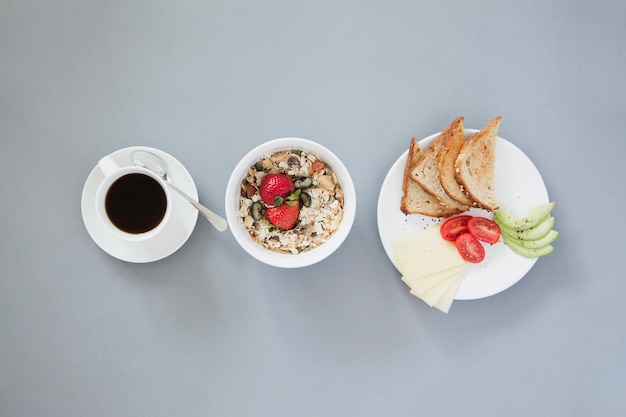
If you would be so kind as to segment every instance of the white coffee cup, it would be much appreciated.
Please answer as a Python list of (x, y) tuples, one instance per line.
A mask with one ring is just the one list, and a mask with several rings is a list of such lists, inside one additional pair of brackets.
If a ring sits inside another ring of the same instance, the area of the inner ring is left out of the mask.
[(98, 162), (98, 166), (105, 177), (97, 189), (95, 203), (97, 216), (106, 229), (115, 236), (120, 239), (131, 242), (147, 240), (156, 236), (165, 228), (170, 218), (171, 208), (171, 197), (170, 190), (159, 176), (146, 168), (133, 165), (129, 166), (120, 166), (109, 156), (105, 156)]

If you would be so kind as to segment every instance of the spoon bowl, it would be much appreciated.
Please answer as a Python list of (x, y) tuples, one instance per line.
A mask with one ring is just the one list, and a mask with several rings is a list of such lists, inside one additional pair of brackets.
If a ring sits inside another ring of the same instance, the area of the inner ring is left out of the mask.
[(135, 151), (132, 155), (132, 157), (134, 164), (148, 169), (156, 174), (163, 179), (166, 184), (184, 198), (191, 204), (210, 222), (220, 231), (225, 231), (227, 228), (227, 221), (192, 198), (183, 191), (173, 184), (168, 175), (168, 171), (167, 164), (159, 157), (151, 152), (143, 151)]

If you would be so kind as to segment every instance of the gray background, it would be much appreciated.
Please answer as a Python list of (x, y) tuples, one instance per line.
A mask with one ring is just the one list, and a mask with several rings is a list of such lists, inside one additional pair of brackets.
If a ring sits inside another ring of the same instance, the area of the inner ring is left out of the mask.
[[(626, 411), (625, 310), (624, 210), (626, 89), (626, 3), (617, 1), (291, 1), (1, 0), (0, 7), (0, 411), (1, 416), (398, 416), (421, 415), (438, 416), (618, 416)], [(196, 181), (201, 200), (224, 216), (223, 194), (232, 169), (245, 153), (266, 140), (287, 136), (308, 137), (332, 149), (351, 171), (358, 195), (357, 216), (351, 233), (341, 248), (326, 261), (298, 271), (268, 267), (246, 255), (229, 233), (218, 233), (201, 217), (184, 248), (162, 261), (144, 265), (125, 263), (109, 256), (92, 242), (81, 220), (80, 199), (83, 182), (100, 157), (125, 146), (146, 145), (163, 149), (183, 162)], [(504, 116), (499, 134), (518, 146), (535, 162), (546, 182), (561, 235), (553, 255), (540, 259), (529, 274), (509, 290), (482, 300), (456, 302), (446, 316), (410, 295), (381, 247), (376, 224), (376, 203), (384, 176), (415, 134), (419, 139), (440, 130), (459, 114), (465, 116), (466, 127), (479, 128), (496, 114)]]

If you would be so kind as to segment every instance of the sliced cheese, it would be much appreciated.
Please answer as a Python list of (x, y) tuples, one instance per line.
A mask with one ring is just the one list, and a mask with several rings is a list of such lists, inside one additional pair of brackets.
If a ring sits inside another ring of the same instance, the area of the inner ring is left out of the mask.
[(443, 274), (441, 280), (435, 285), (423, 291), (420, 287), (415, 286), (411, 287), (411, 293), (422, 299), (427, 304), (432, 307), (444, 296), (450, 287), (452, 287), (461, 276), (462, 278), (462, 272), (458, 271), (454, 271)]
[(452, 286), (449, 287), (445, 293), (434, 305), (434, 307), (447, 314), (457, 294), (461, 284), (463, 280), (463, 275), (460, 275), (457, 279)]
[(436, 225), (392, 241), (392, 248), (394, 255), (393, 262), (402, 274), (402, 279), (410, 288), (410, 292), (432, 307), (436, 307), (444, 313), (448, 312), (457, 294), (464, 276), (466, 265), (453, 242), (445, 241), (440, 234), (440, 226)]
[(407, 279), (433, 274), (452, 267), (464, 264), (464, 261), (458, 252), (453, 242), (445, 241), (440, 234), (440, 226), (436, 225), (428, 228), (397, 239), (392, 242), (392, 249), (394, 253), (394, 264)]
[(422, 292), (427, 290), (440, 282), (448, 276), (456, 272), (463, 273), (465, 269), (465, 265), (458, 265), (435, 273), (430, 274), (411, 277), (403, 276), (402, 279), (408, 286), (416, 290)]

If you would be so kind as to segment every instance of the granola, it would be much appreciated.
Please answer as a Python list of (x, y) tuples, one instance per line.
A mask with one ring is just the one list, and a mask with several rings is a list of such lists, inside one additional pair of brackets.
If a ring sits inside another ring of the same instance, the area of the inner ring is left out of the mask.
[[(325, 243), (338, 228), (343, 218), (344, 194), (335, 172), (315, 154), (304, 150), (290, 149), (264, 155), (249, 169), (247, 175), (242, 182), (239, 206), (239, 214), (247, 231), (254, 240), (267, 249), (281, 253), (296, 254), (308, 251)], [(304, 185), (300, 198), (309, 199), (301, 206), (298, 222), (292, 230), (282, 230), (273, 226), (263, 214), (253, 213), (253, 204), (262, 201), (258, 191), (262, 180), (268, 173), (280, 173), (288, 175), (296, 182), (301, 181)], [(311, 184), (307, 185), (310, 178)]]

